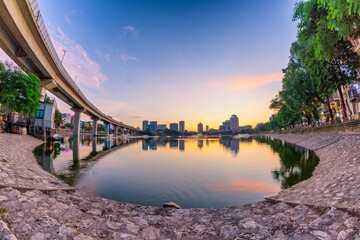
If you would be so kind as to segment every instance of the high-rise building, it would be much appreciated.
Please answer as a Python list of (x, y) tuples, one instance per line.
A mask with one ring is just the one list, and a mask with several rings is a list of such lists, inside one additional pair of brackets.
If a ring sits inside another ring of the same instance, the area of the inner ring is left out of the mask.
[(178, 123), (170, 123), (170, 130), (177, 131), (178, 131)]
[(149, 121), (145, 120), (143, 122), (143, 129), (142, 127), (143, 131), (144, 131), (148, 129), (149, 125), (148, 126), (148, 122)]
[(157, 121), (151, 121), (150, 124), (150, 130), (155, 131), (157, 130)]
[(203, 125), (204, 124), (200, 123), (198, 125), (198, 133), (202, 133), (203, 131)]
[(238, 130), (239, 126), (239, 121), (238, 117), (234, 114), (230, 117), (230, 130)]
[(185, 121), (180, 121), (179, 124), (179, 130), (180, 132), (184, 132), (185, 130)]
[(230, 120), (225, 120), (227, 121), (223, 122), (223, 126), (225, 131), (229, 131), (230, 129)]
[(210, 131), (209, 130), (209, 126), (207, 124), (206, 126), (206, 132)]
[(159, 124), (158, 123), (157, 128), (158, 131), (162, 131), (166, 129), (166, 124)]

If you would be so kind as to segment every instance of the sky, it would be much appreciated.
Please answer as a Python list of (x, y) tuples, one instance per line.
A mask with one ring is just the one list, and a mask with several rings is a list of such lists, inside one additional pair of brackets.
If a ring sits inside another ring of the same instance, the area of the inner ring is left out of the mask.
[[(260, 122), (267, 122), (272, 112), (269, 108), (269, 102), (281, 88), (282, 70), (288, 64), (290, 44), (296, 40), (296, 23), (292, 22), (292, 17), (295, 0), (254, 0), (250, 1), (234, 0), (158, 0), (106, 1), (84, 0), (64, 0), (58, 1), (38, 0), (41, 12), (50, 35), (60, 58), (65, 54), (63, 64), (88, 99), (104, 112), (129, 125), (141, 127), (143, 120), (156, 121), (167, 124), (184, 120), (187, 130), (195, 130), (199, 122), (216, 129), (234, 113), (238, 116), (240, 125), (255, 125)], [(65, 112), (70, 112), (69, 107), (58, 99), (59, 110)], [(7, 57), (0, 51), (0, 60)]]

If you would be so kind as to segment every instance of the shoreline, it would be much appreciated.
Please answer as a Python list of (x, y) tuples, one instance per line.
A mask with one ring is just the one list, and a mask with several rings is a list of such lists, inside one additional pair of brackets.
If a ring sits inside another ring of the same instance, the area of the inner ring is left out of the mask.
[[(349, 150), (360, 153), (356, 148), (360, 143), (360, 135), (267, 135), (288, 142), (313, 150), (319, 156), (320, 161), (314, 172), (312, 177), (261, 201), (248, 204), (217, 208), (169, 209), (138, 205), (105, 199), (74, 189), (67, 189), (68, 185), (42, 169), (37, 163), (32, 150), (43, 141), (31, 137), (20, 135), (0, 134), (0, 158), (7, 158), (7, 162), (0, 161), (0, 180), (4, 183), (0, 191), (0, 209), (6, 207), (5, 216), (0, 222), (0, 239), (5, 236), (12, 236), (8, 239), (175, 239), (245, 239), (289, 239), (293, 238), (320, 239), (330, 239), (334, 238), (347, 239), (346, 237), (359, 235), (359, 219), (351, 214), (359, 214), (360, 204), (360, 177), (355, 176), (360, 170), (360, 158), (348, 152)], [(328, 153), (334, 149), (341, 158), (337, 158)], [(32, 187), (42, 190), (27, 190)], [(336, 173), (341, 175), (339, 182)], [(20, 191), (7, 186), (17, 187)], [(8, 185), (13, 181), (16, 185)], [(330, 187), (332, 191), (325, 191)]]

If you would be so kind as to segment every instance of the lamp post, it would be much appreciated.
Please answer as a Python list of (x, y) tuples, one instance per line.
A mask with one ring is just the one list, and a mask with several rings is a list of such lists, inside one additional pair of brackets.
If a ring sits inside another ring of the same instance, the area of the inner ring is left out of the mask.
[(66, 53), (66, 50), (63, 49), (62, 51), (64, 52), (61, 62), (62, 63)]

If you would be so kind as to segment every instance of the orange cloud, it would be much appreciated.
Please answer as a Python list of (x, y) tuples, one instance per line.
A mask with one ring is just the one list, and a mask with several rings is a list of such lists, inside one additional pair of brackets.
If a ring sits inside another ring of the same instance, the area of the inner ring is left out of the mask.
[(232, 78), (223, 80), (217, 80), (209, 82), (207, 85), (213, 87), (227, 87), (231, 90), (239, 90), (253, 88), (261, 86), (269, 83), (281, 81), (283, 77), (283, 73), (275, 73), (271, 74), (254, 76), (241, 76), (236, 78)]
[(262, 181), (254, 180), (241, 179), (237, 179), (227, 184), (223, 185), (218, 184), (210, 186), (211, 191), (216, 191), (237, 192), (242, 192), (261, 193), (274, 193), (279, 191), (280, 190), (280, 186), (274, 184), (270, 184)]

